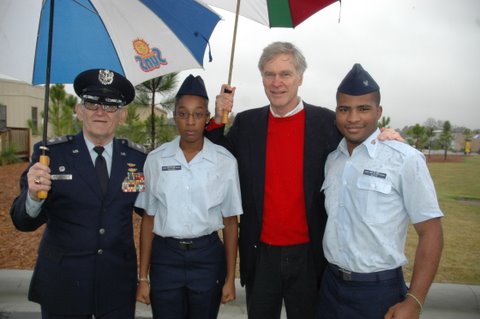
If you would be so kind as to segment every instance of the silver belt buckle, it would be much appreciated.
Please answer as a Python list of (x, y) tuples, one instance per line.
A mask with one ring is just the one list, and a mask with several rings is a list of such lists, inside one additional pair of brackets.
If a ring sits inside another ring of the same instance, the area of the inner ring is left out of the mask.
[(180, 241), (179, 243), (181, 248), (185, 250), (188, 250), (192, 248), (192, 246), (193, 242), (191, 241)]
[(352, 279), (351, 272), (347, 270), (340, 268), (339, 267), (340, 277), (345, 281), (351, 281)]

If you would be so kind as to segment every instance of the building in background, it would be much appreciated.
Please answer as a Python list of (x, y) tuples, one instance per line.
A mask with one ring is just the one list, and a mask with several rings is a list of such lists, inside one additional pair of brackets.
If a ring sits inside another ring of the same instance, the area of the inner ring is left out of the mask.
[[(44, 106), (44, 97), (45, 91), (43, 86), (34, 86), (18, 81), (7, 79), (0, 79), (0, 153), (14, 145), (15, 145), (18, 156), (25, 160), (29, 159), (32, 149), (34, 143), (41, 140), (42, 129), (43, 125), (41, 113)], [(34, 128), (34, 133), (38, 133), (38, 135), (32, 134), (32, 128)]]

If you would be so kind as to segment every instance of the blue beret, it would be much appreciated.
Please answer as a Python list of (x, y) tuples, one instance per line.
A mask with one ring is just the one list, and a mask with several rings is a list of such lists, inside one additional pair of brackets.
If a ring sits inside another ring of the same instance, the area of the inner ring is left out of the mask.
[(194, 77), (191, 73), (184, 81), (178, 91), (175, 97), (179, 97), (183, 95), (191, 95), (200, 96), (206, 98), (208, 101), (208, 97), (203, 79), (199, 76)]
[(364, 70), (360, 63), (356, 63), (341, 82), (337, 90), (337, 92), (355, 96), (362, 95), (380, 90), (378, 85), (368, 72)]
[(113, 71), (106, 69), (91, 69), (81, 73), (75, 78), (73, 86), (76, 93), (82, 99), (100, 103), (116, 105), (126, 105), (132, 102), (135, 97), (135, 90), (131, 82), (122, 75)]

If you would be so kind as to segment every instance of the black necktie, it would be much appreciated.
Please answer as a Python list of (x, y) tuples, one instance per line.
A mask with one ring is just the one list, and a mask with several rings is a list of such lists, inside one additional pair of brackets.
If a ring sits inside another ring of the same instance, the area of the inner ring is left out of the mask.
[(109, 178), (105, 159), (102, 155), (104, 151), (104, 147), (100, 146), (96, 146), (95, 148), (94, 146), (94, 151), (98, 154), (96, 159), (95, 162), (95, 169), (101, 186), (102, 192), (104, 195), (106, 193), (108, 181)]

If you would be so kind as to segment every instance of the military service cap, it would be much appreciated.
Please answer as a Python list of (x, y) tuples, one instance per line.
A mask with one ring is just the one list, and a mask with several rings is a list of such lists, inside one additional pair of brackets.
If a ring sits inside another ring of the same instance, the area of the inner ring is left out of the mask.
[(94, 102), (122, 106), (127, 105), (132, 102), (135, 96), (135, 90), (131, 82), (122, 75), (116, 72), (106, 69), (91, 69), (81, 73), (74, 79), (74, 89), (76, 93), (80, 98)]
[(191, 73), (184, 81), (181, 86), (176, 95), (176, 97), (179, 97), (183, 95), (193, 95), (203, 97), (207, 99), (208, 101), (208, 97), (203, 79), (199, 76), (194, 77)]
[(337, 92), (355, 96), (367, 94), (372, 92), (379, 91), (379, 87), (378, 85), (368, 72), (364, 70), (360, 63), (356, 63), (341, 82), (337, 90)]

